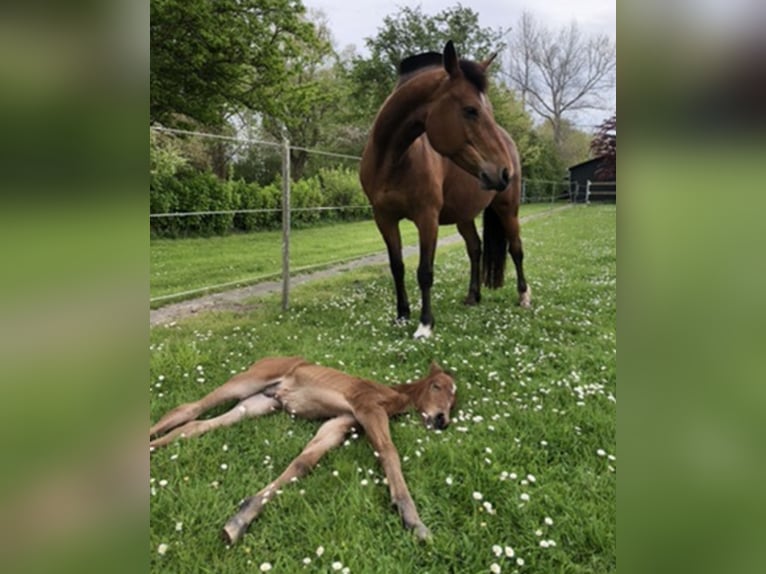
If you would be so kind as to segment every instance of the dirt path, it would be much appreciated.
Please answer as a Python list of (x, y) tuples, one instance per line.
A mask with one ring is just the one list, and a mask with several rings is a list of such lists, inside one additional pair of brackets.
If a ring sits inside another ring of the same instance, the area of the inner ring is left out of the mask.
[[(210, 311), (245, 311), (252, 306), (244, 302), (252, 298), (274, 293), (282, 293), (282, 278), (278, 280), (268, 281), (248, 286), (167, 305), (150, 311), (150, 327), (167, 325), (200, 313)], [(318, 271), (293, 276), (289, 279), (291, 288), (313, 281), (330, 277), (365, 266), (388, 264), (386, 251), (359, 258)], [(549, 210), (528, 215), (520, 219), (521, 223), (546, 216), (571, 206), (567, 205)], [(438, 240), (438, 247), (462, 242), (462, 237), (457, 233)], [(403, 248), (403, 258), (418, 254), (418, 245), (410, 245)]]

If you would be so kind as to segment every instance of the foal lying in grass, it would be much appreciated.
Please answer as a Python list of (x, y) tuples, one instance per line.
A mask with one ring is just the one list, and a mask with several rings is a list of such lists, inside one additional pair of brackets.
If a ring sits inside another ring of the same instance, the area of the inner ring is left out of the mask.
[[(332, 369), (309, 363), (299, 357), (263, 358), (198, 401), (180, 405), (163, 416), (150, 430), (150, 437), (161, 435), (150, 441), (150, 448), (165, 445), (176, 439), (199, 435), (219, 427), (231, 425), (245, 418), (259, 416), (282, 408), (298, 417), (309, 419), (326, 419), (315, 436), (280, 476), (255, 495), (245, 500), (235, 515), (226, 522), (222, 532), (223, 541), (234, 543), (241, 538), (251, 522), (258, 517), (266, 503), (281, 486), (304, 475), (311, 470), (326, 452), (341, 444), (347, 432), (357, 424), (361, 425), (379, 456), (387, 479), (393, 504), (397, 507), (406, 528), (412, 529), (420, 540), (429, 538), (430, 532), (420, 519), (403, 476), (398, 453), (391, 439), (388, 419), (413, 407), (420, 413), (427, 428), (444, 429), (449, 423), (451, 410), (455, 403), (456, 386), (452, 377), (433, 362), (428, 374), (417, 382), (389, 387)], [(240, 401), (229, 411), (212, 419), (196, 420), (201, 414), (218, 405), (231, 400)]]

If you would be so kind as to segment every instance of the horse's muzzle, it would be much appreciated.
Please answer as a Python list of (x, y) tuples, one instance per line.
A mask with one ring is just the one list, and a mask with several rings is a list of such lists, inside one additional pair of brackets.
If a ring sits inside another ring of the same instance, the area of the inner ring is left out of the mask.
[(447, 419), (443, 413), (438, 413), (434, 418), (434, 427), (439, 430), (441, 430), (447, 427), (448, 423)]
[(480, 180), (484, 189), (491, 190), (502, 191), (506, 189), (510, 181), (510, 176), (508, 168), (502, 168), (495, 178), (490, 176), (487, 171), (482, 170), (479, 175)]

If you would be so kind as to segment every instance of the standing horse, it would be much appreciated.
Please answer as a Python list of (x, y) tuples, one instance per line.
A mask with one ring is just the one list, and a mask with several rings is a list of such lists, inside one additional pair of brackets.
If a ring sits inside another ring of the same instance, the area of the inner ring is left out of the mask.
[[(470, 282), (465, 304), (474, 305), (480, 301), (480, 278), (488, 288), (502, 287), (508, 251), (515, 265), (520, 306), (529, 307), (531, 293), (523, 273), (523, 255), (518, 216), (521, 185), (520, 159), (515, 143), (494, 121), (491, 105), (486, 95), (487, 83), (486, 70), (495, 55), (480, 63), (458, 59), (453, 43), (448, 41), (442, 54), (431, 52), (409, 57), (400, 64), (398, 83), (377, 114), (361, 161), (360, 180), (373, 209), (374, 219), (386, 244), (397, 296), (397, 320), (409, 319), (410, 309), (405, 287), (399, 223), (404, 217), (414, 222), (419, 232), (420, 255), (417, 277), (422, 297), (420, 323), (414, 338), (430, 337), (434, 324), (430, 296), (433, 279), (433, 268), (439, 225), (455, 224), (465, 241), (470, 263)], [(474, 221), (483, 210), (484, 252)]]

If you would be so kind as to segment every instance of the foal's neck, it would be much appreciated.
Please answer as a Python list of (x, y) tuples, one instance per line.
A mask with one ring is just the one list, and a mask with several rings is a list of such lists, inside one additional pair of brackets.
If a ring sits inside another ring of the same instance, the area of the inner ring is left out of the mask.
[(412, 143), (416, 139), (425, 131), (425, 121), (429, 106), (437, 89), (446, 77), (446, 72), (439, 66), (416, 73), (413, 77), (405, 79), (385, 101), (374, 122), (371, 136), (378, 154), (378, 165), (387, 160), (392, 164), (400, 159)]
[(416, 407), (419, 396), (422, 390), (422, 380), (415, 383), (407, 383), (391, 386), (397, 392), (401, 398), (399, 402), (398, 409), (395, 414), (399, 414), (405, 412), (412, 407)]

